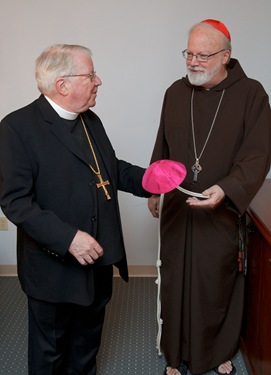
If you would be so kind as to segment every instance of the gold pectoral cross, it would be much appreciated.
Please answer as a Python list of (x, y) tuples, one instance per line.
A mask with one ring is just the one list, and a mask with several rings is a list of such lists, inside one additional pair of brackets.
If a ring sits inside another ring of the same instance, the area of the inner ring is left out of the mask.
[(101, 175), (102, 174), (97, 174), (97, 175), (99, 179), (99, 183), (96, 184), (96, 185), (98, 189), (102, 187), (107, 200), (111, 200), (111, 198), (109, 194), (107, 189), (106, 188), (107, 185), (111, 185), (110, 184), (108, 180), (104, 181)]

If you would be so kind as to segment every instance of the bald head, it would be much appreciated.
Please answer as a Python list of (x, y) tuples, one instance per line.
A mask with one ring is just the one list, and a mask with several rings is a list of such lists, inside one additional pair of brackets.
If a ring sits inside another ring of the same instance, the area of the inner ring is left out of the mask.
[(223, 49), (231, 51), (231, 42), (229, 38), (221, 31), (210, 23), (205, 22), (201, 22), (196, 24), (189, 30), (189, 40), (191, 39), (190, 38), (196, 35), (198, 39), (201, 39), (202, 43), (202, 47), (203, 49), (207, 47), (212, 49), (219, 45), (221, 50), (222, 49)]

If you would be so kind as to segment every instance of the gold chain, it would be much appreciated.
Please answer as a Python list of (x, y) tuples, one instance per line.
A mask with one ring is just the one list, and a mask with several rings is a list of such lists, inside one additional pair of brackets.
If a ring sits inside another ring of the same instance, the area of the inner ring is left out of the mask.
[(84, 129), (84, 131), (86, 135), (88, 142), (89, 145), (93, 155), (94, 160), (96, 165), (97, 171), (89, 164), (90, 167), (93, 172), (97, 175), (101, 174), (100, 171), (99, 165), (97, 160), (95, 152), (87, 130), (86, 126), (82, 117), (81, 114), (79, 115)]
[(97, 171), (89, 164), (89, 166), (91, 169), (97, 176), (99, 180), (99, 183), (96, 183), (97, 189), (102, 188), (106, 197), (107, 200), (111, 200), (111, 198), (106, 187), (107, 185), (111, 185), (110, 184), (108, 180), (104, 181), (101, 175), (100, 169), (92, 143), (90, 139), (90, 137), (83, 119), (81, 115), (80, 116), (80, 117), (89, 145), (93, 155), (94, 160), (96, 165)]

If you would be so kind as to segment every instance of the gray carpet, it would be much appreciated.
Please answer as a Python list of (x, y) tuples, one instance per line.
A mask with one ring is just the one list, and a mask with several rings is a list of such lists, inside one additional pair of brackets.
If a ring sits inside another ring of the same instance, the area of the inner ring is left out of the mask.
[[(114, 278), (114, 288), (113, 297), (107, 309), (101, 348), (98, 357), (98, 375), (162, 375), (165, 365), (164, 358), (157, 355), (156, 346), (156, 286), (154, 278), (131, 278), (128, 284), (124, 283), (120, 278)], [(20, 288), (17, 277), (0, 277), (0, 375), (16, 374), (27, 375), (27, 314), (26, 299)], [(239, 352), (233, 360), (236, 367), (238, 375), (248, 375), (242, 356)], [(205, 374), (213, 375), (212, 371)]]

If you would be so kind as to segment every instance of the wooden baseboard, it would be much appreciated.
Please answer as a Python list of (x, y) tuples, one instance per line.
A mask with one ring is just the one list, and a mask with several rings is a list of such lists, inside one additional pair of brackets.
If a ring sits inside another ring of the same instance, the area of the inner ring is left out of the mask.
[[(156, 266), (152, 265), (131, 265), (127, 268), (129, 268), (129, 273), (130, 277), (157, 277), (157, 273)], [(0, 265), (0, 276), (17, 276), (17, 265)], [(118, 270), (114, 267), (114, 276), (117, 277), (119, 276)]]
[(0, 276), (17, 276), (17, 265), (0, 265)]
[[(157, 271), (156, 266), (150, 265), (129, 265), (128, 268), (130, 277), (157, 277)], [(119, 276), (118, 270), (115, 266), (114, 269), (114, 276)]]

